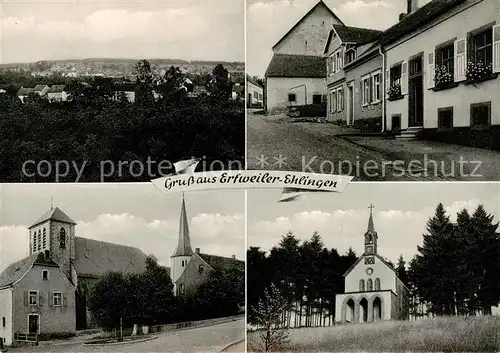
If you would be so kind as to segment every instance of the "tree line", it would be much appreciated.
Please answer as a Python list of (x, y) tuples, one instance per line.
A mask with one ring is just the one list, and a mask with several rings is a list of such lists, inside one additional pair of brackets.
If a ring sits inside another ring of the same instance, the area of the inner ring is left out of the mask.
[(247, 252), (247, 296), (248, 322), (253, 325), (259, 325), (259, 317), (258, 310), (259, 300), (265, 297), (266, 290), (272, 285), (282, 294), (288, 304), (281, 314), (280, 325), (287, 327), (310, 326), (325, 326), (332, 325), (335, 314), (335, 295), (344, 291), (343, 275), (356, 261), (358, 257), (355, 252), (351, 249), (345, 254), (340, 255), (336, 249), (327, 249), (324, 245), (320, 235), (316, 233), (307, 241), (301, 242), (292, 232), (288, 232), (281, 240), (268, 254), (257, 247), (251, 247)]
[(245, 285), (244, 268), (230, 268), (211, 272), (206, 281), (199, 286), (196, 291), (185, 296), (174, 296), (173, 285), (168, 269), (159, 265), (153, 257), (148, 257), (146, 261), (146, 271), (140, 274), (126, 274), (115, 272), (108, 272), (96, 282), (84, 290), (80, 287), (77, 292), (81, 295), (88, 295), (88, 305), (93, 319), (101, 327), (108, 329), (114, 329), (136, 325), (142, 325), (149, 326), (237, 315), (244, 306), (245, 294)]
[[(153, 76), (150, 64), (144, 59), (136, 64), (137, 80), (134, 85), (135, 102), (131, 103), (122, 95), (118, 100), (110, 98), (113, 94), (113, 83), (103, 78), (95, 78), (90, 84), (76, 81), (66, 83), (72, 100), (65, 102), (49, 102), (35, 95), (29, 96), (25, 105), (18, 99), (14, 90), (0, 95), (0, 180), (7, 182), (54, 182), (54, 174), (47, 174), (47, 168), (41, 168), (41, 174), (33, 168), (27, 170), (28, 176), (22, 171), (24, 161), (67, 161), (81, 165), (86, 162), (80, 181), (84, 182), (101, 181), (101, 161), (109, 161), (115, 165), (122, 161), (138, 161), (133, 168), (118, 169), (105, 180), (109, 182), (130, 181), (148, 181), (166, 172), (158, 168), (158, 163), (167, 160), (173, 163), (179, 160), (195, 157), (203, 158), (207, 167), (212, 163), (212, 169), (225, 169), (243, 165), (245, 126), (243, 101), (230, 99), (233, 84), (228, 77), (228, 71), (221, 65), (217, 65), (206, 83), (208, 95), (199, 97), (189, 97), (181, 83), (185, 81), (185, 76), (178, 68), (172, 67), (161, 77)], [(72, 168), (60, 181), (75, 182), (78, 173)], [(155, 162), (150, 170), (145, 169), (149, 161)]]
[[(387, 261), (402, 281), (409, 289), (409, 312), (412, 319), (431, 316), (491, 314), (491, 307), (500, 304), (500, 235), (497, 231), (498, 225), (491, 214), (487, 213), (483, 206), (478, 206), (471, 215), (465, 208), (457, 214), (457, 221), (453, 224), (440, 203), (433, 216), (428, 220), (422, 243), (413, 259), (407, 265), (403, 256), (399, 256), (396, 265)], [(358, 257), (352, 249), (340, 256), (336, 249), (325, 248), (317, 232), (309, 240), (302, 243), (289, 231), (268, 254), (256, 247), (251, 247), (247, 250), (248, 318), (250, 324), (262, 328), (264, 323), (279, 327), (318, 326), (332, 325), (335, 314), (335, 295), (344, 292), (344, 274), (356, 261)], [(279, 320), (274, 317), (276, 308), (280, 309)], [(274, 331), (268, 327), (267, 333)]]

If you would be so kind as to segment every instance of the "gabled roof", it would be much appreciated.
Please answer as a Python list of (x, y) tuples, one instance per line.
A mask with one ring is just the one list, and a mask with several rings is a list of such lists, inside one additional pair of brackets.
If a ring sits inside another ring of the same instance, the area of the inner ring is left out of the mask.
[(246, 75), (247, 81), (248, 82), (249, 82), (256, 86), (263, 88), (262, 85), (255, 80), (249, 75), (248, 74)]
[(237, 268), (244, 271), (245, 269), (245, 265), (244, 261), (236, 259), (219, 256), (213, 255), (204, 254), (200, 253), (199, 256), (211, 267), (216, 271), (226, 270), (232, 268)]
[(146, 263), (147, 255), (137, 248), (123, 245), (114, 244), (86, 238), (75, 237), (75, 246), (76, 252), (74, 265), (78, 275), (93, 277), (99, 277), (108, 272), (133, 273), (138, 274), (146, 271)]
[(65, 85), (52, 85), (48, 91), (48, 93), (59, 93), (64, 91), (65, 87)]
[(383, 44), (387, 45), (412, 32), (432, 21), (434, 19), (468, 0), (433, 0), (413, 13), (405, 17), (395, 25), (386, 30), (383, 34)]
[(384, 258), (377, 254), (368, 254), (370, 255), (362, 254), (358, 259), (345, 273), (343, 276), (346, 277), (361, 261), (364, 257), (369, 256), (374, 256), (376, 257), (383, 263), (387, 266), (397, 275), (396, 271)]
[(34, 89), (32, 88), (26, 88), (22, 87), (18, 90), (17, 94), (18, 96), (22, 96), (27, 95), (34, 92)]
[(0, 288), (7, 287), (13, 284), (19, 280), (30, 270), (32, 266), (37, 264), (41, 265), (57, 267), (59, 266), (51, 260), (46, 258), (44, 252), (40, 252), (31, 255), (23, 259), (13, 263), (6, 268), (0, 275)]
[(337, 25), (333, 25), (333, 27), (340, 38), (344, 42), (351, 42), (360, 45), (366, 44), (374, 41), (381, 35), (382, 31), (370, 29), (348, 26)]
[(326, 65), (324, 57), (313, 56), (280, 54), (274, 54), (272, 59), (266, 71), (265, 77), (289, 77), (312, 78), (326, 78)]
[(172, 257), (179, 256), (192, 256), (193, 252), (191, 247), (189, 230), (188, 221), (185, 203), (184, 197), (183, 195), (182, 201), (180, 218), (179, 231), (178, 244), (176, 249)]
[(35, 226), (48, 220), (53, 220), (71, 224), (76, 225), (76, 224), (73, 220), (57, 207), (51, 209), (45, 213), (36, 221), (28, 228), (31, 228)]
[(36, 85), (33, 90), (36, 92), (42, 91), (45, 88), (49, 86), (44, 85)]
[(306, 18), (317, 9), (317, 8), (322, 7), (326, 8), (336, 20), (343, 24), (343, 23), (333, 12), (323, 1), (324, 0), (321, 0), (313, 7), (289, 30), (273, 47), (273, 49), (281, 43), (298, 25)]

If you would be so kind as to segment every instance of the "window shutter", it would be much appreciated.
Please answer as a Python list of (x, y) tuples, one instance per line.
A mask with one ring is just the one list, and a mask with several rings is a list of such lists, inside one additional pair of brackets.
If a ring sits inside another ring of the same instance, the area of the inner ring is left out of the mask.
[(342, 88), (340, 89), (341, 99), (341, 111), (345, 110), (344, 109), (344, 89)]
[(387, 100), (389, 98), (389, 94), (388, 94), (390, 86), (390, 70), (386, 70), (385, 85), (385, 96)]
[(40, 307), (44, 306), (44, 300), (45, 302), (44, 298), (45, 300), (43, 293), (40, 293), (39, 296), (39, 305)]
[(455, 59), (454, 62), (454, 78), (455, 82), (465, 81), (466, 77), (466, 46), (467, 48), (466, 38), (461, 38), (463, 39), (456, 40), (454, 44)]
[(429, 70), (427, 77), (428, 75), (428, 88), (431, 89), (435, 87), (435, 61), (434, 52), (430, 52), (429, 54), (428, 61), (429, 59), (428, 72)]
[(28, 291), (24, 291), (24, 306), (28, 306), (29, 305), (28, 296)]
[(404, 95), (408, 94), (408, 62), (404, 61), (402, 64), (401, 69), (401, 94)]
[(493, 72), (496, 73), (500, 73), (500, 25), (497, 25), (493, 27)]
[(67, 298), (66, 294), (63, 294), (63, 306), (65, 307), (69, 306), (67, 304)]
[(54, 293), (50, 292), (48, 294), (48, 303), (49, 307), (52, 307), (53, 305), (53, 294)]

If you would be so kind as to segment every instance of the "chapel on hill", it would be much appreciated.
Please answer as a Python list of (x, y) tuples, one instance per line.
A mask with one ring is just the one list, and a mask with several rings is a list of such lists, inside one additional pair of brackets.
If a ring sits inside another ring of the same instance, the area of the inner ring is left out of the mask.
[[(87, 304), (88, 295), (92, 285), (104, 274), (111, 271), (126, 274), (138, 274), (145, 271), (147, 255), (138, 248), (89, 239), (76, 236), (76, 223), (58, 207), (52, 208), (45, 213), (29, 227), (29, 256), (10, 265), (0, 274), (0, 337), (6, 345), (11, 345), (17, 334), (29, 333), (38, 335), (73, 334), (77, 331), (95, 326)], [(171, 258), (171, 268), (168, 269), (175, 287), (175, 294), (181, 295), (195, 291), (197, 286), (203, 282), (211, 272), (230, 266), (237, 266), (244, 270), (244, 262), (236, 259), (203, 254), (197, 249), (193, 253), (191, 246), (185, 202), (183, 197), (181, 211), (178, 246)]]
[(370, 205), (370, 213), (367, 230), (364, 235), (364, 252), (344, 275), (345, 285), (345, 294), (336, 294), (336, 306), (335, 321), (341, 323), (347, 323), (370, 322), (382, 320), (408, 320), (408, 305), (409, 291), (403, 282), (399, 279), (395, 270), (378, 252), (378, 234), (375, 229), (372, 210), (374, 206)]

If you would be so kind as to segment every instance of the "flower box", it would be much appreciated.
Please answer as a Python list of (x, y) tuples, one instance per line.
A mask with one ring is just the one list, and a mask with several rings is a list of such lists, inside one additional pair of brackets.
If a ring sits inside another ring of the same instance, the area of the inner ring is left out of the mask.
[(493, 73), (491, 64), (487, 65), (480, 61), (476, 62), (469, 61), (467, 65), (466, 72), (466, 83), (470, 84), (482, 82), (497, 77)]
[(387, 92), (389, 102), (390, 101), (391, 101), (403, 98), (402, 92), (401, 89), (401, 85), (397, 83), (393, 83)]

